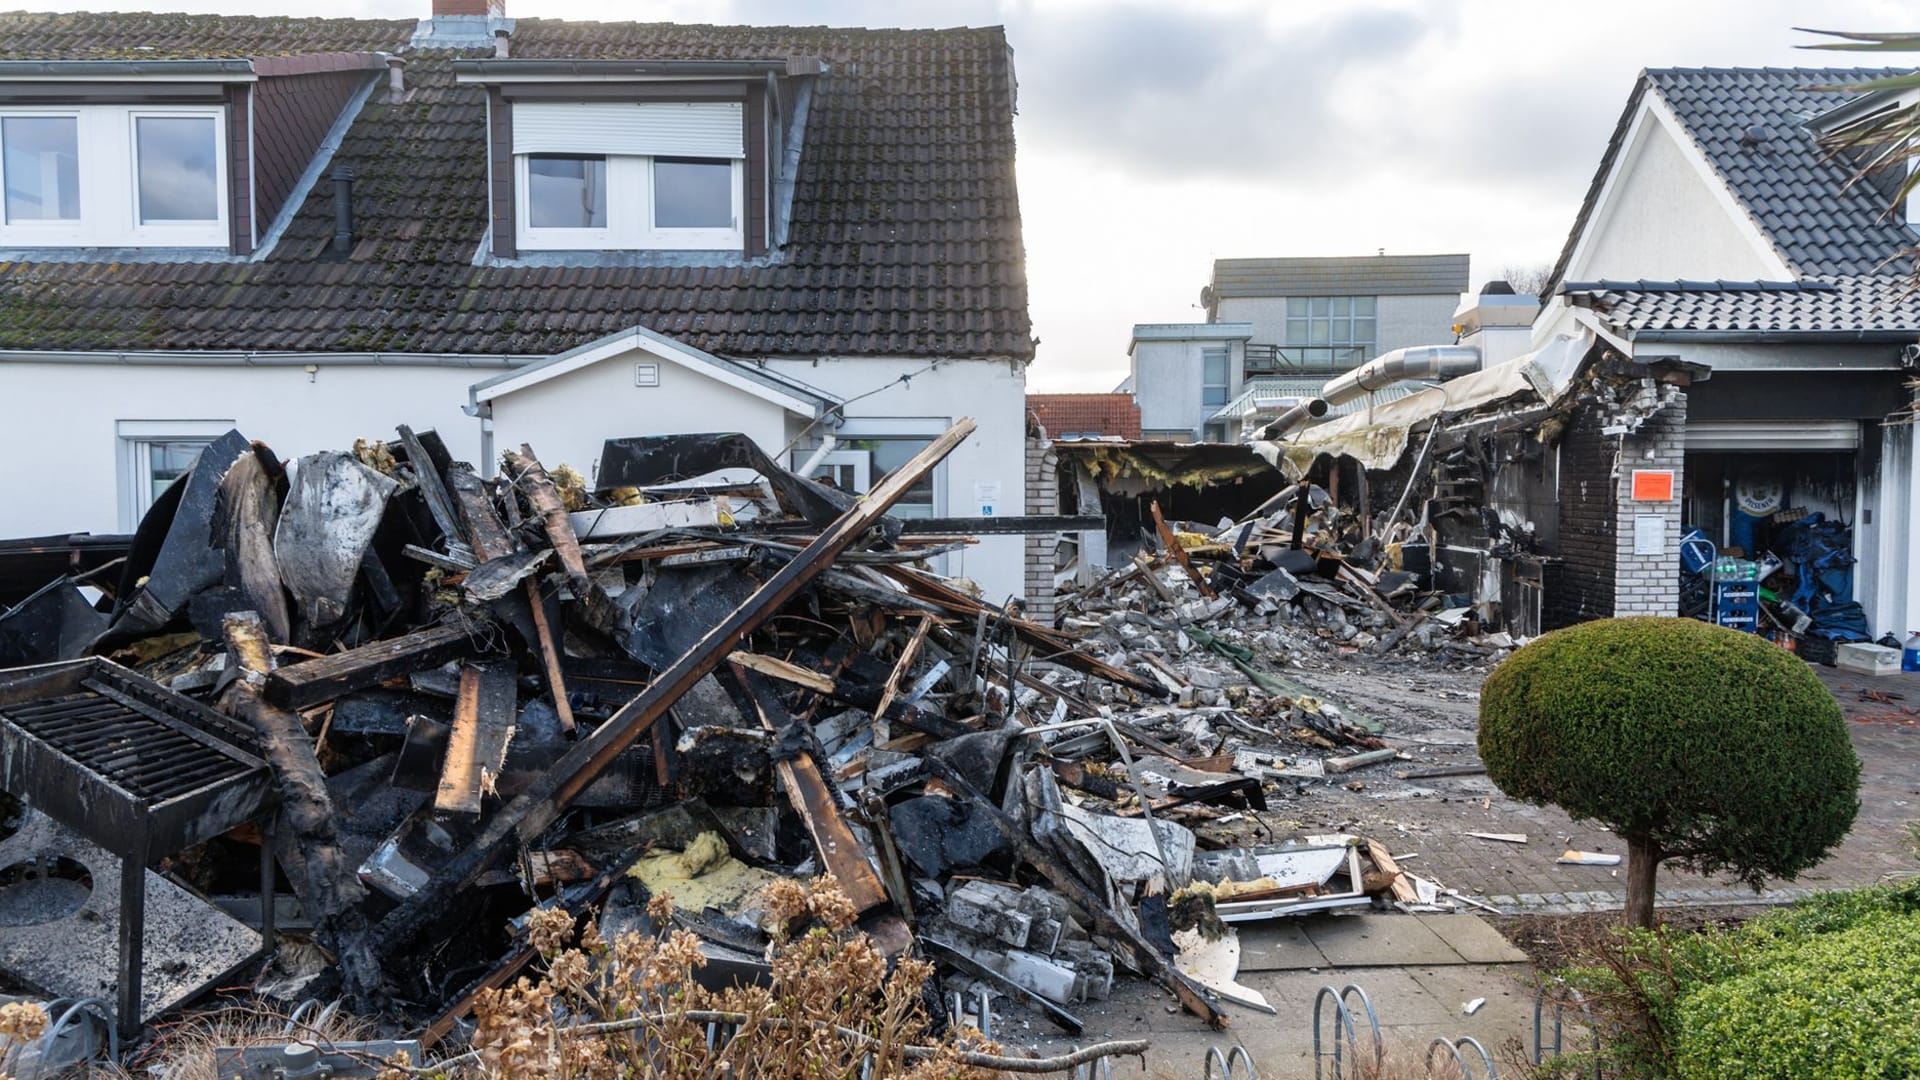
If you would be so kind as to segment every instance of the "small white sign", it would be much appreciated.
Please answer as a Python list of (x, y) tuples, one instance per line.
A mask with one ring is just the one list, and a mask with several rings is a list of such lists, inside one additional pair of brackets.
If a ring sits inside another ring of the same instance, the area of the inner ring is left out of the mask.
[(1636, 515), (1634, 522), (1634, 541), (1633, 554), (1638, 555), (1660, 555), (1665, 553), (1666, 522), (1663, 517), (1656, 515)]
[(979, 517), (994, 517), (996, 504), (1001, 500), (1002, 486), (998, 481), (974, 482), (974, 501), (979, 508)]
[(639, 387), (658, 387), (660, 384), (659, 365), (655, 363), (637, 363), (635, 370), (635, 385)]

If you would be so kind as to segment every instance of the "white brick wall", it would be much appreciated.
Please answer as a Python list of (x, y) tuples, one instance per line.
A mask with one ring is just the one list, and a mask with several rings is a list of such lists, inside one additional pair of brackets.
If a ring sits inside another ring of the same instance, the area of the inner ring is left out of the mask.
[[(1683, 392), (1640, 425), (1638, 430), (1623, 437), (1616, 465), (1616, 543), (1615, 615), (1676, 615), (1679, 609), (1678, 551), (1681, 532), (1681, 496), (1684, 480), (1686, 404)], [(1673, 498), (1664, 502), (1636, 501), (1631, 497), (1634, 470), (1670, 470), (1674, 473)], [(1663, 542), (1659, 554), (1635, 555), (1636, 519), (1652, 517), (1661, 520)], [(1642, 392), (1650, 394), (1659, 392), (1650, 379)]]
[[(1025, 540), (1025, 597), (1028, 619), (1048, 625), (1052, 623), (1055, 613), (1054, 568), (1059, 537), (1056, 533), (1029, 534)], [(1026, 450), (1026, 513), (1035, 516), (1049, 516), (1059, 514), (1058, 456), (1051, 443), (1029, 439)]]

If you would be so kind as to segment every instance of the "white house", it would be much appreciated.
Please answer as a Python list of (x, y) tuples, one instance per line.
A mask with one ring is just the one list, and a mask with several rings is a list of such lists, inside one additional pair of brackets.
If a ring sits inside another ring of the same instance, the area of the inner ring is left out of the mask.
[[(470, 14), (471, 0), (435, 0), (431, 18), (384, 20), (0, 14), (9, 58), (0, 62), (0, 387), (31, 462), (0, 477), (0, 536), (125, 531), (206, 440), (235, 427), (286, 457), (392, 436), (397, 423), (437, 430), (455, 455), (490, 470), (499, 450), (530, 443), (545, 461), (593, 474), (604, 439), (656, 433), (740, 430), (795, 467), (832, 439), (817, 465), (841, 485), (862, 491), (963, 415), (980, 429), (895, 511), (934, 518), (1023, 513), (1025, 367), (1034, 358), (1014, 170), (1012, 61), (1000, 28), (911, 31), (569, 22)], [(947, 563), (1000, 599), (1022, 590), (1021, 541), (991, 536)]]
[(1901, 207), (1890, 211), (1892, 177), (1854, 183), (1855, 165), (1822, 145), (1822, 138), (1891, 103), (1890, 95), (1836, 93), (1827, 87), (1867, 81), (1883, 71), (1839, 69), (1667, 69), (1644, 71), (1615, 129), (1552, 276), (1549, 299), (1534, 327), (1535, 345), (1583, 327), (1633, 361), (1688, 365), (1696, 372), (1684, 396), (1684, 455), (1675, 481), (1681, 520), (1721, 546), (1753, 554), (1783, 543), (1782, 526), (1814, 512), (1850, 528), (1852, 567), (1835, 567), (1834, 581), (1849, 585), (1873, 636), (1920, 628), (1920, 569), (1914, 561), (1920, 511), (1910, 380), (1920, 338), (1920, 303), (1907, 290), (1916, 235)]

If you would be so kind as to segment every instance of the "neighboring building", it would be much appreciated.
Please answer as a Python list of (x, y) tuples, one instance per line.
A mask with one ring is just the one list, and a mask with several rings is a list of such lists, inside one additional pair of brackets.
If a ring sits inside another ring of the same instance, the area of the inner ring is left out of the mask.
[(1240, 392), (1244, 379), (1246, 347), (1252, 331), (1249, 324), (1216, 323), (1212, 324), (1136, 324), (1129, 347), (1130, 374), (1126, 384), (1138, 404), (1143, 435), (1147, 440), (1176, 442), (1225, 441), (1227, 433), (1224, 425), (1209, 426), (1211, 416)]
[[(1854, 165), (1821, 146), (1819, 138), (1894, 102), (1895, 94), (1840, 94), (1821, 88), (1887, 76), (1879, 69), (1669, 69), (1643, 72), (1617, 125), (1553, 274), (1553, 297), (1536, 324), (1535, 342), (1584, 328), (1636, 363), (1689, 366), (1692, 383), (1666, 413), (1682, 436), (1664, 464), (1676, 472), (1674, 519), (1655, 573), (1631, 582), (1603, 572), (1620, 600), (1633, 593), (1638, 610), (1674, 611), (1678, 530), (1696, 526), (1718, 545), (1752, 553), (1778, 546), (1785, 523), (1809, 510), (1851, 525), (1852, 588), (1874, 636), (1920, 628), (1920, 568), (1914, 564), (1920, 512), (1910, 380), (1920, 334), (1920, 301), (1907, 291), (1916, 236), (1905, 215), (1887, 210), (1893, 185), (1881, 178), (1854, 184)], [(1634, 538), (1615, 534), (1595, 557), (1609, 567), (1625, 564)], [(1617, 435), (1595, 431), (1596, 452), (1605, 452)]]
[(1128, 393), (1095, 394), (1067, 393), (1063, 394), (1028, 394), (1026, 401), (1029, 410), (1047, 440), (1115, 439), (1137, 440), (1142, 438), (1141, 410)]
[[(431, 19), (374, 20), (121, 14), (0, 15), (0, 211), (0, 363), (17, 442), (42, 466), (9, 471), (0, 492), (0, 535), (125, 530), (206, 441), (233, 426), (288, 456), (391, 435), (396, 423), (437, 428), (453, 452), (491, 471), (496, 450), (528, 442), (552, 466), (566, 461), (592, 477), (606, 437), (739, 429), (796, 466), (833, 439), (817, 467), (843, 486), (865, 491), (960, 416), (976, 418), (979, 430), (895, 511), (932, 517), (1024, 512), (1025, 366), (1034, 358), (1014, 168), (1012, 55), (1000, 28), (919, 31), (572, 22), (508, 17), (472, 0), (435, 0)], [(947, 563), (1000, 598), (1022, 590), (1021, 537), (992, 535)]]
[[(1140, 404), (1147, 437), (1181, 441), (1238, 441), (1258, 425), (1255, 421), (1311, 395), (1330, 377), (1396, 348), (1453, 342), (1453, 315), (1469, 280), (1467, 255), (1384, 256), (1217, 260), (1201, 298), (1209, 317), (1204, 324), (1137, 324), (1130, 349), (1131, 374), (1126, 386)], [(1413, 388), (1393, 386), (1375, 395), (1375, 402), (1393, 399)]]
[(1212, 280), (1200, 294), (1210, 323), (1243, 323), (1252, 327), (1247, 359), (1248, 374), (1338, 373), (1396, 348), (1447, 343), (1453, 339), (1452, 315), (1469, 281), (1469, 255), (1448, 254), (1338, 257), (1302, 257), (1215, 260)]

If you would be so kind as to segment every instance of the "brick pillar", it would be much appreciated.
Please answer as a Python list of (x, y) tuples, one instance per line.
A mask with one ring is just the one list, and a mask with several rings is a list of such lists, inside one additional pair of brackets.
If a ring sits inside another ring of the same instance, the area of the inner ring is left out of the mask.
[[(1614, 614), (1618, 616), (1642, 615), (1673, 616), (1679, 612), (1679, 540), (1681, 533), (1681, 494), (1683, 489), (1686, 416), (1685, 391), (1660, 386), (1647, 379), (1641, 394), (1671, 394), (1672, 398), (1640, 423), (1637, 429), (1621, 436), (1616, 460), (1614, 534), (1615, 567)], [(1634, 470), (1671, 470), (1674, 475), (1672, 498), (1664, 501), (1637, 501), (1632, 498)], [(1658, 553), (1636, 554), (1636, 528), (1646, 519), (1659, 520), (1661, 543)]]
[[(1050, 626), (1055, 615), (1054, 567), (1059, 538), (1056, 533), (1028, 534), (1025, 540), (1025, 600), (1029, 619)], [(1058, 456), (1050, 441), (1030, 438), (1027, 443), (1025, 477), (1026, 513), (1035, 516), (1051, 516), (1059, 513)]]

